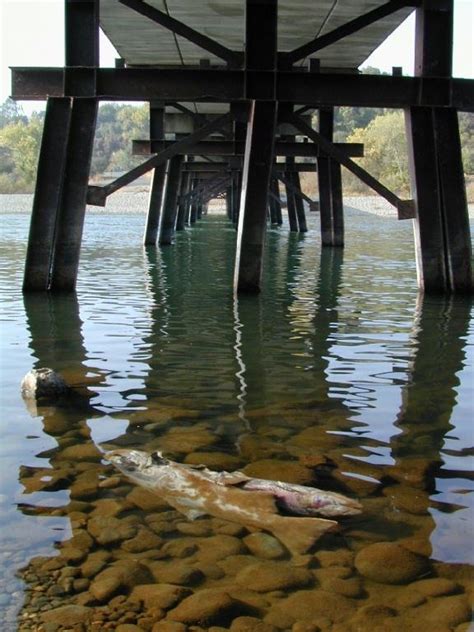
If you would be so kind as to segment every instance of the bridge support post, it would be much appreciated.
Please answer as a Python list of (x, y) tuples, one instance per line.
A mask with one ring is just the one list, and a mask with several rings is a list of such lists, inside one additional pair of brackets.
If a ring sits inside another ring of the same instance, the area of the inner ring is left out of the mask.
[(235, 226), (238, 226), (239, 212), (240, 207), (241, 187), (242, 175), (240, 171), (233, 170), (232, 175), (232, 220)]
[(279, 182), (277, 178), (272, 178), (271, 183), (271, 190), (274, 196), (275, 205), (276, 225), (282, 225), (283, 221), (282, 218), (282, 214), (280, 193)]
[[(341, 172), (341, 165), (327, 156), (319, 156), (318, 161), (318, 181), (320, 201), (320, 221), (322, 246), (340, 247), (344, 245), (344, 229)], [(333, 138), (334, 108), (326, 108), (319, 111), (319, 123), (321, 135), (330, 140)]]
[(160, 227), (159, 245), (171, 245), (173, 241), (177, 216), (177, 207), (181, 170), (184, 156), (180, 155), (175, 155), (169, 160), (168, 167), (168, 172), (166, 189), (163, 202), (163, 209)]
[(65, 0), (65, 66), (64, 93), (73, 98), (49, 98), (41, 149), (26, 264), (24, 284), (24, 291), (42, 290), (71, 291), (75, 289), (84, 221), (88, 183), (97, 112), (97, 98), (74, 98), (89, 93), (91, 84), (95, 81), (94, 70), (99, 64), (99, 0)]
[[(407, 134), (413, 195), (416, 205), (416, 217), (414, 221), (415, 243), (419, 287), (428, 293), (472, 293), (473, 285), (471, 261), (472, 251), (456, 109), (448, 108), (413, 107), (406, 111)], [(452, 77), (453, 0), (441, 3), (430, 0), (424, 0), (416, 15), (415, 71), (419, 77)]]
[(72, 106), (70, 128), (65, 166), (62, 196), (56, 231), (56, 236), (51, 276), (51, 290), (69, 292), (75, 289), (77, 277), (86, 207), (88, 184), (98, 106), (98, 101), (94, 99), (80, 99), (74, 98)]
[(67, 151), (69, 131), (71, 116), (71, 98), (48, 98), (38, 168), (27, 250), (23, 288), (24, 292), (37, 291), (45, 291), (49, 289), (51, 265), (53, 256), (54, 242), (57, 217), (60, 205)]
[[(298, 230), (302, 233), (307, 232), (307, 226), (303, 199), (296, 193), (294, 193), (294, 200), (296, 212), (298, 223)], [(299, 173), (295, 171), (291, 175), (291, 179), (292, 183), (298, 191), (301, 191), (301, 186)]]
[[(190, 225), (192, 226), (196, 223), (197, 219), (198, 211), (198, 201), (196, 196), (193, 196), (191, 200), (190, 211)], [(191, 191), (193, 191), (199, 186), (199, 180), (195, 177), (191, 177)]]
[[(296, 209), (295, 196), (293, 191), (290, 187), (285, 184), (286, 197), (287, 203), (287, 210), (289, 226), (291, 232), (298, 232), (298, 222)], [(286, 164), (288, 169), (285, 173), (285, 178), (288, 182), (292, 182), (292, 176), (293, 172), (290, 170), (294, 162), (294, 157), (286, 157)]]
[[(166, 163), (163, 163), (154, 169), (152, 174), (146, 224), (144, 238), (144, 245), (156, 245), (159, 227), (161, 207), (162, 202), (166, 171)], [(149, 114), (150, 118), (150, 138), (164, 138), (164, 109), (162, 105), (156, 105), (151, 101)]]
[(236, 257), (234, 281), (234, 288), (240, 292), (260, 292), (267, 213), (267, 202), (271, 168), (273, 160), (273, 151), (277, 109), (276, 102), (253, 101), (248, 130), (244, 162)]
[(181, 198), (178, 203), (178, 210), (176, 226), (176, 231), (184, 230), (186, 225), (187, 217), (187, 212), (189, 205), (189, 200), (182, 197), (187, 195), (189, 191), (190, 178), (190, 174), (187, 170), (186, 172), (182, 171), (181, 176), (180, 189), (179, 194)]
[[(267, 217), (268, 194), (274, 157), (274, 147), (277, 122), (276, 77), (278, 50), (277, 24), (278, 20), (278, 0), (246, 0), (245, 24), (246, 28), (245, 54), (246, 94), (251, 103), (248, 119), (243, 170), (234, 277), (234, 290), (238, 292), (247, 292), (256, 293), (260, 291), (263, 268), (263, 259)], [(271, 80), (264, 95), (259, 90), (258, 81), (255, 81), (254, 71), (266, 71)], [(264, 22), (265, 28), (260, 28)]]

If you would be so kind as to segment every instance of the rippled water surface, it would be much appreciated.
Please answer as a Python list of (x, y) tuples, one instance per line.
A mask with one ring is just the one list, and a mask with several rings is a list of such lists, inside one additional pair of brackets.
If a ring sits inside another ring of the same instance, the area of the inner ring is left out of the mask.
[[(141, 246), (144, 214), (89, 213), (86, 223), (77, 295), (22, 297), (21, 285), (29, 218), (26, 213), (3, 213), (1, 256), (2, 475), (0, 485), (2, 563), (4, 570), (0, 596), (1, 630), (63, 629), (102, 630), (129, 623), (149, 631), (161, 621), (178, 621), (197, 630), (249, 629), (263, 619), (271, 630), (355, 632), (361, 630), (420, 630), (467, 630), (467, 602), (472, 593), (473, 533), (472, 457), (473, 343), (472, 303), (466, 299), (424, 298), (417, 294), (411, 224), (347, 209), (345, 250), (321, 249), (316, 216), (311, 215), (308, 235), (290, 235), (285, 227), (268, 231), (264, 287), (260, 296), (232, 297), (235, 231), (223, 215), (207, 216), (194, 228), (179, 234), (173, 247), (146, 250)], [(206, 517), (190, 522), (150, 494), (137, 489), (103, 460), (101, 451), (115, 447), (160, 450), (176, 461), (230, 470), (245, 468), (249, 475), (317, 486), (360, 499), (364, 513), (344, 521), (340, 533), (322, 538), (308, 555), (296, 561), (275, 540), (256, 537), (241, 525)], [(58, 407), (25, 406), (18, 385), (31, 367), (51, 366), (77, 389), (78, 397)], [(411, 554), (395, 583), (380, 570), (392, 564), (393, 551), (373, 548), (379, 542), (396, 543)], [(107, 592), (103, 574), (118, 566), (137, 565)], [(193, 614), (192, 592), (202, 595), (212, 612)], [(172, 592), (144, 599), (140, 586)], [(70, 609), (54, 619), (55, 608), (73, 604), (80, 607), (74, 615)]]

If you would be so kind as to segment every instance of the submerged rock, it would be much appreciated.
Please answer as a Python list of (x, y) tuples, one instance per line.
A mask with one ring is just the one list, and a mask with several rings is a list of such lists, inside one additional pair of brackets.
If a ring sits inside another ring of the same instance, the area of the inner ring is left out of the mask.
[(134, 601), (143, 602), (146, 608), (155, 607), (165, 610), (171, 608), (184, 598), (189, 596), (192, 592), (188, 589), (170, 584), (160, 583), (162, 584), (142, 584), (134, 587), (129, 597), (129, 601)]
[(235, 619), (233, 621), (230, 628), (230, 632), (279, 632), (278, 628), (257, 618), (253, 617), (242, 616)]
[(253, 554), (258, 557), (271, 560), (274, 559), (278, 559), (285, 557), (286, 553), (285, 549), (276, 538), (268, 534), (260, 532), (256, 532), (249, 535), (244, 538), (244, 543)]
[(44, 366), (43, 368), (35, 369), (28, 372), (24, 377), (21, 383), (21, 390), (22, 396), (26, 399), (45, 399), (52, 400), (60, 398), (68, 393), (69, 387), (61, 376), (53, 370)]
[(312, 471), (308, 468), (293, 461), (273, 459), (263, 459), (254, 462), (243, 468), (243, 472), (250, 477), (284, 481), (290, 483), (305, 485), (311, 484), (314, 478)]
[(335, 595), (330, 592), (323, 590), (305, 590), (295, 592), (272, 608), (271, 613), (276, 616), (275, 621), (278, 621), (278, 617), (283, 617), (291, 613), (294, 620), (314, 622), (323, 617), (328, 619), (331, 623), (337, 623), (345, 621), (353, 615), (356, 609), (355, 602), (345, 596), (339, 595)]
[(123, 560), (105, 569), (96, 576), (90, 587), (90, 593), (99, 601), (106, 601), (119, 591), (130, 589), (137, 585), (147, 583), (152, 580), (151, 574), (147, 568), (135, 560)]
[(428, 572), (430, 568), (428, 559), (422, 556), (411, 552), (395, 543), (389, 542), (381, 542), (364, 547), (357, 555), (355, 559), (355, 565), (360, 574), (369, 579), (384, 584), (404, 584), (410, 582)]
[(238, 613), (242, 604), (234, 599), (225, 590), (211, 589), (205, 589), (186, 598), (175, 608), (168, 613), (168, 617), (172, 620), (183, 623), (190, 624), (209, 625), (214, 624), (225, 624), (231, 619), (233, 614)]
[(268, 592), (276, 590), (288, 590), (292, 588), (303, 587), (313, 582), (313, 577), (310, 571), (281, 563), (267, 561), (249, 565), (242, 569), (236, 576), (236, 582), (240, 585), (258, 592)]
[(66, 605), (48, 611), (42, 614), (42, 618), (45, 623), (56, 623), (67, 627), (89, 622), (93, 614), (93, 609), (88, 607), (75, 605)]

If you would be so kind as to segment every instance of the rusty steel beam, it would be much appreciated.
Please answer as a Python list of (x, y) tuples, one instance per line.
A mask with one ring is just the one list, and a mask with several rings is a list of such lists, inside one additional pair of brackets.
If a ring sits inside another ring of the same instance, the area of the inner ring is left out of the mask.
[(230, 118), (230, 114), (225, 114), (199, 129), (194, 133), (179, 141), (175, 142), (155, 156), (103, 187), (97, 186), (90, 186), (88, 194), (88, 202), (93, 205), (104, 206), (106, 198), (111, 194), (140, 177), (144, 174), (178, 154), (186, 154), (189, 146), (210, 134), (221, 127), (223, 123)]
[(414, 217), (415, 208), (413, 200), (402, 200), (370, 174), (356, 163), (349, 158), (332, 143), (305, 123), (299, 116), (289, 114), (287, 119), (302, 133), (319, 145), (323, 151), (335, 160), (344, 166), (371, 188), (375, 191), (390, 203), (398, 209), (399, 219), (409, 219)]
[[(243, 156), (245, 151), (245, 141), (209, 140), (196, 143), (189, 146), (184, 153), (188, 155), (219, 156)], [(276, 141), (275, 146), (275, 156), (282, 156), (307, 157), (318, 157), (320, 154), (320, 148), (316, 145), (312, 143), (302, 143), (283, 141)], [(160, 152), (172, 147), (175, 141), (158, 140), (146, 141), (137, 140), (133, 142), (133, 154), (138, 155), (148, 155)], [(363, 157), (363, 144), (355, 143), (341, 143), (335, 145), (348, 156), (359, 157)]]
[[(27, 68), (13, 67), (12, 72), (12, 98), (20, 100), (44, 100), (49, 96), (89, 96), (103, 100), (140, 101), (157, 99), (168, 101), (210, 102), (217, 103), (238, 102), (246, 99), (245, 71), (217, 69), (94, 68), (93, 85), (89, 90), (90, 76), (81, 87), (82, 68), (68, 68), (70, 83), (76, 86), (76, 94), (64, 94), (64, 68)], [(276, 74), (276, 98), (280, 102), (309, 105), (313, 107), (342, 106), (403, 108), (412, 106), (453, 107), (459, 110), (474, 111), (474, 81), (469, 79), (434, 77), (413, 77), (281, 71), (276, 73), (252, 70), (254, 96), (260, 100), (271, 100), (274, 79), (272, 75)]]
[[(308, 196), (302, 192), (301, 188), (296, 186), (285, 174), (289, 172), (286, 169), (284, 173), (278, 173), (273, 169), (273, 177), (279, 180), (291, 191), (297, 196), (308, 203), (312, 207), (316, 202)], [(298, 171), (294, 170), (292, 171), (298, 173)]]

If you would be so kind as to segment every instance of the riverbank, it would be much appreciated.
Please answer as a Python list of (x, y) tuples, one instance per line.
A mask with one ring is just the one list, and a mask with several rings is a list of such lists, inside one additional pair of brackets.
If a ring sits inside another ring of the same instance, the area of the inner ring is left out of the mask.
[[(132, 187), (111, 195), (108, 199), (106, 207), (88, 206), (88, 212), (97, 213), (146, 213), (148, 202), (148, 189), (144, 187)], [(354, 209), (375, 215), (395, 219), (397, 215), (396, 209), (382, 198), (375, 196), (346, 196), (344, 200), (345, 206)], [(33, 194), (0, 194), (0, 213), (27, 213), (31, 211)], [(474, 219), (474, 204), (469, 204), (469, 216)]]

